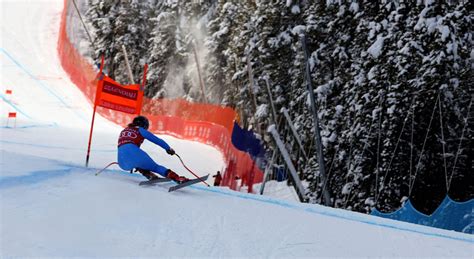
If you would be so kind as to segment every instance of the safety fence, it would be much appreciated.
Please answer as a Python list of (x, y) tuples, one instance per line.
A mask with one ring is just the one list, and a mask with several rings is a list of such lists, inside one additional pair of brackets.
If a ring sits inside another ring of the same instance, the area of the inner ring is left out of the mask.
[(457, 202), (453, 200), (448, 196), (446, 196), (442, 203), (438, 207), (431, 215), (427, 215), (418, 211), (412, 204), (409, 199), (400, 209), (390, 213), (384, 213), (374, 209), (371, 213), (371, 215), (407, 222), (428, 226), (461, 232), (470, 234), (474, 234), (474, 199), (464, 202)]
[[(193, 103), (180, 99), (171, 100), (167, 99), (150, 99), (145, 97), (143, 101), (142, 115), (147, 116), (150, 120), (150, 129), (153, 133), (170, 135), (182, 139), (197, 141), (214, 147), (221, 151), (227, 166), (223, 174), (222, 185), (227, 186), (234, 190), (239, 189), (238, 183), (248, 186), (248, 191), (253, 193), (252, 184), (263, 182), (263, 173), (248, 153), (236, 149), (231, 142), (231, 137), (234, 126), (234, 121), (238, 118), (237, 114), (232, 108), (208, 104)], [(64, 70), (68, 73), (72, 82), (79, 88), (92, 104), (95, 98), (97, 81), (97, 72), (89, 61), (80, 54), (74, 43), (80, 41), (73, 24), (79, 24), (75, 17), (72, 3), (68, 0), (64, 0), (64, 8), (62, 12), (58, 43), (59, 57)], [(121, 125), (126, 125), (133, 119), (134, 115), (117, 112), (113, 110), (98, 107), (97, 112), (109, 120)]]

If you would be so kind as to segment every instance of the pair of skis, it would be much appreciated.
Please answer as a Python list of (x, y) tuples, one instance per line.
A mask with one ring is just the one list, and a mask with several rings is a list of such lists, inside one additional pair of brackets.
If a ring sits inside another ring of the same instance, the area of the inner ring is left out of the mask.
[[(209, 187), (209, 186), (210, 185), (205, 182), (210, 174), (202, 177), (199, 177), (192, 171), (187, 167), (179, 155), (175, 153), (174, 155), (176, 155), (179, 159), (184, 167), (197, 178), (181, 183), (179, 183), (176, 185), (169, 188), (169, 192), (170, 192), (195, 184), (199, 182), (203, 182), (205, 184)], [(154, 185), (158, 183), (172, 181), (171, 179), (167, 178), (161, 178), (152, 180), (144, 181), (143, 181), (139, 183), (140, 186), (149, 185)], [(109, 164), (104, 168), (100, 170), (95, 174), (96, 176), (105, 170), (112, 165), (117, 164), (119, 164), (117, 162), (113, 162)]]
[[(206, 181), (209, 175), (210, 174), (194, 179), (181, 183), (178, 184), (174, 186), (170, 187), (168, 191), (170, 192), (189, 186), (197, 183)], [(151, 180), (143, 181), (138, 184), (141, 186), (145, 186), (154, 185), (158, 183), (173, 181), (171, 179), (162, 177), (164, 178), (160, 178)]]

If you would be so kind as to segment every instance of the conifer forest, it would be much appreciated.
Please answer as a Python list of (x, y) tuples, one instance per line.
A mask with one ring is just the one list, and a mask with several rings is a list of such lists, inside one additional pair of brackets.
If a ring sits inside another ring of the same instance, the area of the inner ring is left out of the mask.
[[(127, 49), (132, 72), (135, 78), (143, 78), (143, 65), (147, 63), (149, 68), (145, 95), (150, 98), (183, 98), (192, 102), (201, 102), (232, 107), (239, 113), (241, 127), (254, 131), (262, 142), (265, 152), (261, 167), (286, 167), (282, 157), (272, 155), (277, 147), (267, 128), (275, 124), (304, 185), (308, 203), (323, 203), (322, 191), (329, 192), (332, 207), (368, 213), (374, 208), (387, 212), (397, 210), (408, 198), (420, 212), (430, 215), (447, 195), (458, 202), (474, 198), (473, 142), (474, 92), (473, 5), (471, 1), (397, 0), (368, 1), (364, 0), (182, 0), (88, 0), (82, 2), (84, 19), (91, 33), (92, 47), (82, 51), (95, 63), (104, 55), (107, 73), (118, 82), (129, 82), (122, 45)], [(326, 177), (321, 178), (315, 142), (314, 117), (311, 107), (313, 103), (317, 109)], [(300, 139), (300, 146), (282, 112), (287, 112)], [(314, 88), (315, 104), (309, 98), (308, 83)], [(310, 77), (305, 76), (308, 67)]]

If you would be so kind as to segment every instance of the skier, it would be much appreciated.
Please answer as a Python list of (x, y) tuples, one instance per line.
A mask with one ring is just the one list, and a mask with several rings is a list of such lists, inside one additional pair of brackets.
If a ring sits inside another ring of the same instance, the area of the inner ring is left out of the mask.
[(126, 128), (121, 131), (118, 141), (118, 163), (121, 168), (128, 171), (134, 169), (150, 180), (156, 179), (160, 178), (155, 173), (157, 173), (164, 177), (169, 178), (178, 183), (189, 181), (187, 177), (177, 175), (175, 172), (158, 164), (145, 152), (140, 147), (145, 138), (146, 139), (161, 147), (170, 155), (174, 155), (175, 151), (163, 140), (157, 137), (148, 131), (149, 123), (148, 119), (144, 116), (136, 116), (133, 120)]

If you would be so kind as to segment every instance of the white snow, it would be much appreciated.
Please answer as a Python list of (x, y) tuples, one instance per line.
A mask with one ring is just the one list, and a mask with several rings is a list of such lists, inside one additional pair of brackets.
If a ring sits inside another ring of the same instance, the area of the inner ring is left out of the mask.
[(328, 95), (330, 91), (333, 81), (328, 81), (330, 82), (317, 86), (316, 89), (315, 88), (314, 93), (318, 94), (318, 97), (321, 98), (322, 98)]
[(292, 6), (291, 11), (292, 14), (299, 14), (301, 11), (299, 5), (296, 5), (296, 4)]
[(275, 130), (276, 128), (277, 127), (273, 124), (271, 124), (271, 125), (267, 127), (267, 132), (270, 132)]
[(336, 112), (334, 116), (337, 117), (338, 117), (342, 114), (343, 110), (343, 106), (341, 105), (337, 105), (335, 108)]
[[(0, 121), (0, 258), (21, 257), (163, 257), (198, 257), (217, 258), (240, 257), (251, 258), (340, 257), (419, 257), (472, 258), (474, 241), (471, 235), (394, 221), (338, 209), (231, 191), (224, 187), (208, 187), (197, 185), (171, 193), (166, 192), (172, 182), (144, 188), (136, 184), (145, 178), (114, 167), (95, 177), (95, 171), (116, 159), (116, 139), (121, 128), (97, 115), (89, 169), (83, 166), (92, 111), (89, 103), (77, 88), (71, 83), (59, 64), (56, 48), (62, 0), (54, 1), (2, 1), (0, 61), (1, 108)], [(194, 171), (213, 173), (223, 167), (222, 155), (215, 149), (203, 144), (161, 136), (172, 145)], [(154, 159), (175, 170), (187, 174), (179, 162), (151, 144), (143, 145)], [(16, 128), (6, 127), (6, 112), (17, 111)], [(7, 97), (4, 93), (9, 88), (13, 89), (13, 97)]]
[(300, 35), (304, 34), (305, 30), (306, 30), (306, 26), (302, 25), (298, 25), (294, 27), (293, 26), (292, 33), (294, 35)]
[[(294, 188), (288, 188), (286, 181), (280, 182), (279, 182), (275, 180), (270, 180), (265, 183), (264, 190), (264, 195), (267, 197), (274, 197), (278, 199), (279, 200), (286, 201), (291, 203), (295, 203), (295, 201), (299, 201), (298, 195), (297, 194)], [(263, 184), (255, 184), (253, 188), (254, 188), (257, 193), (261, 193), (260, 192), (262, 185)]]
[(343, 186), (343, 190), (342, 188), (341, 193), (346, 195), (350, 194), (351, 191), (353, 186), (353, 183), (347, 183)]
[(438, 26), (438, 29), (441, 34), (441, 37), (442, 41), (445, 41), (449, 35), (450, 34), (450, 30), (449, 27), (445, 25), (440, 25), (442, 26)]
[(420, 30), (424, 27), (426, 27), (428, 33), (433, 33), (437, 29), (440, 34), (441, 40), (444, 41), (448, 38), (450, 34), (450, 30), (449, 26), (443, 24), (443, 22), (444, 18), (439, 16), (433, 17), (426, 17), (427, 13), (432, 9), (431, 5), (433, 1), (428, 1), (425, 8), (420, 12), (419, 18), (416, 25), (414, 26), (415, 30)]
[[(270, 47), (274, 48), (278, 47), (282, 45), (287, 45), (291, 43), (292, 42), (292, 38), (288, 32), (286, 31), (282, 31), (277, 37), (273, 37), (268, 40), (268, 43)], [(254, 43), (253, 41), (252, 43)]]
[(221, 28), (220, 29), (220, 30), (214, 33), (213, 36), (214, 37), (219, 38), (223, 35), (227, 34), (229, 32), (229, 28), (226, 26)]
[(424, 0), (424, 5), (426, 6), (430, 6), (436, 1), (434, 0)]
[(371, 80), (376, 77), (376, 73), (378, 69), (378, 66), (373, 66), (369, 71), (367, 75), (367, 79), (370, 80)]
[(256, 112), (255, 114), (256, 118), (266, 118), (268, 115), (268, 105), (266, 104), (260, 104), (257, 108)]
[(381, 55), (384, 43), (385, 36), (384, 38), (381, 33), (377, 36), (377, 40), (371, 45), (367, 51), (368, 53), (372, 55), (373, 58), (377, 58)]
[(368, 27), (370, 30), (368, 36), (368, 40), (372, 40), (375, 36), (376, 33), (380, 31), (382, 27), (380, 23), (377, 23), (372, 21), (370, 22), (369, 23)]
[(394, 113), (396, 109), (396, 105), (393, 105), (387, 108), (387, 114), (394, 114)]
[(356, 2), (352, 2), (349, 8), (350, 11), (354, 13), (357, 13), (359, 10), (359, 4)]

